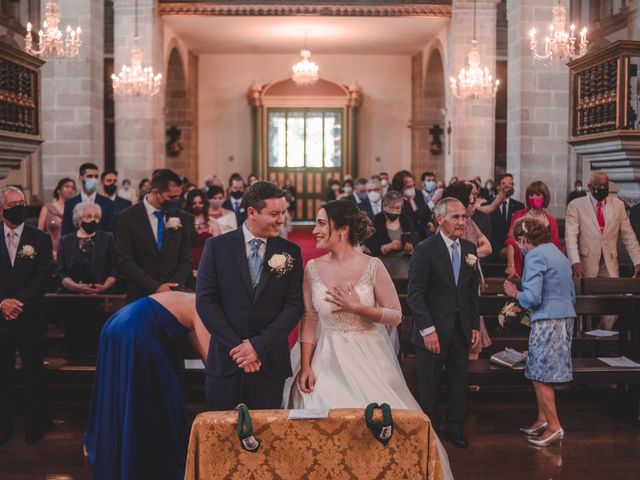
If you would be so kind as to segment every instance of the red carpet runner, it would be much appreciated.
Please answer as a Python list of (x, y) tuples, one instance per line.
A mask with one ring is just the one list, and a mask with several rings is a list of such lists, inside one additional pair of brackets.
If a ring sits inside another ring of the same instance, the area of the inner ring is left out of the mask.
[[(315, 248), (316, 241), (309, 228), (300, 227), (296, 228), (295, 226), (293, 231), (289, 233), (288, 240), (296, 244), (301, 248), (303, 263), (305, 266), (308, 261), (314, 258), (321, 256), (327, 252), (322, 251)], [(291, 349), (298, 339), (299, 331), (299, 323), (291, 333), (289, 337), (289, 348)]]

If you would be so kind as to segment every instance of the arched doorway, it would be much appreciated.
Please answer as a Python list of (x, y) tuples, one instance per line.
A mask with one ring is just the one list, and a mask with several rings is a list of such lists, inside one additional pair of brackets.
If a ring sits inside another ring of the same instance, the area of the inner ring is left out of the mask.
[(177, 47), (171, 51), (168, 64), (165, 96), (165, 123), (166, 145), (165, 154), (167, 167), (186, 177), (193, 182), (197, 182), (197, 172), (196, 109), (192, 107), (193, 102), (189, 90), (183, 61)]
[(349, 87), (321, 79), (309, 87), (298, 87), (290, 78), (264, 86), (255, 83), (249, 91), (249, 100), (253, 109), (254, 129), (254, 172), (260, 177), (284, 186), (287, 181), (296, 188), (296, 220), (313, 220), (322, 203), (324, 193), (329, 179), (341, 180), (345, 174), (357, 175), (357, 111), (362, 102), (362, 92), (356, 83)]

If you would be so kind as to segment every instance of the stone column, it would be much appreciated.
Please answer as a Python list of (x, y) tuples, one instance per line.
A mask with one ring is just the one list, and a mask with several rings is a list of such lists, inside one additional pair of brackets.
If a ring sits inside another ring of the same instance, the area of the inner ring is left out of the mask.
[[(445, 180), (455, 175), (464, 180), (479, 175), (484, 179), (493, 177), (495, 153), (495, 102), (461, 100), (455, 99), (449, 91), (449, 118), (452, 128), (451, 139), (451, 159), (445, 166)], [(448, 46), (448, 71), (447, 80), (451, 76), (456, 77), (462, 67), (466, 68), (468, 52), (471, 48), (473, 36), (473, 14), (474, 4), (473, 0), (454, 0)], [(487, 67), (495, 78), (496, 52), (496, 7), (500, 0), (478, 0), (476, 4), (476, 37), (481, 58), (481, 68)]]
[[(60, 29), (64, 31), (67, 25), (82, 28), (82, 44), (79, 57), (64, 59), (48, 59), (42, 69), (42, 126), (44, 142), (42, 148), (42, 175), (46, 201), (59, 179), (66, 176), (77, 179), (79, 166), (85, 162), (92, 162), (102, 167), (104, 160), (104, 35), (104, 2), (80, 0), (60, 0), (61, 20)], [(34, 24), (34, 31), (41, 27)]]
[[(536, 27), (539, 50), (543, 48), (545, 35), (552, 20), (552, 8), (558, 0), (508, 0), (507, 8), (508, 22), (508, 85), (507, 170), (514, 175), (516, 186), (516, 197), (524, 201), (523, 195), (527, 185), (536, 180), (545, 181), (552, 194), (549, 208), (551, 215), (563, 217), (565, 211), (568, 180), (570, 146), (568, 145), (569, 71), (563, 62), (555, 61), (550, 66), (538, 61), (533, 63), (529, 42), (529, 31)], [(562, 1), (568, 12), (569, 0)]]
[[(164, 105), (164, 85), (159, 94), (152, 97), (115, 97), (115, 143), (116, 165), (120, 178), (130, 178), (135, 184), (144, 177), (149, 178), (153, 170), (165, 166), (164, 146), (165, 142), (163, 109)], [(162, 30), (156, 0), (138, 0), (139, 9), (138, 18), (139, 45), (143, 53), (143, 65), (153, 67), (155, 73), (164, 73), (162, 50)], [(114, 69), (117, 75), (124, 64), (130, 64), (130, 54), (134, 44), (135, 20), (135, 0), (114, 0)]]

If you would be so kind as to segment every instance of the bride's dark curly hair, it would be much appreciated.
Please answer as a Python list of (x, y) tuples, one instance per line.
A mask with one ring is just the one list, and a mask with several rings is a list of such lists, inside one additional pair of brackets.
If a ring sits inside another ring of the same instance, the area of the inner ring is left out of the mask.
[(354, 200), (344, 199), (327, 202), (324, 206), (328, 218), (338, 229), (347, 226), (349, 227), (349, 242), (353, 245), (361, 244), (375, 233), (372, 222), (368, 217), (365, 212), (359, 209)]

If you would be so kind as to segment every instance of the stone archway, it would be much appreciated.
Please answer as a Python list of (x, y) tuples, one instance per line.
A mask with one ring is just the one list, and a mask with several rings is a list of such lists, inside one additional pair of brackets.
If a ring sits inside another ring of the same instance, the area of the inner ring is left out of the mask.
[(176, 171), (180, 176), (185, 176), (191, 181), (197, 183), (198, 177), (196, 117), (196, 101), (187, 81), (183, 60), (177, 48), (173, 48), (169, 57), (166, 79), (165, 102), (165, 122), (166, 146), (165, 151), (166, 167)]
[[(443, 60), (440, 52), (437, 48), (432, 51), (427, 63), (423, 86), (422, 110), (424, 126), (422, 132), (420, 142), (422, 152), (419, 157), (415, 172), (420, 175), (423, 171), (433, 171), (438, 179), (444, 179), (445, 169), (446, 146), (447, 142), (445, 131), (446, 130), (444, 113), (446, 105), (445, 78)], [(439, 129), (439, 145), (435, 145), (433, 131)]]

